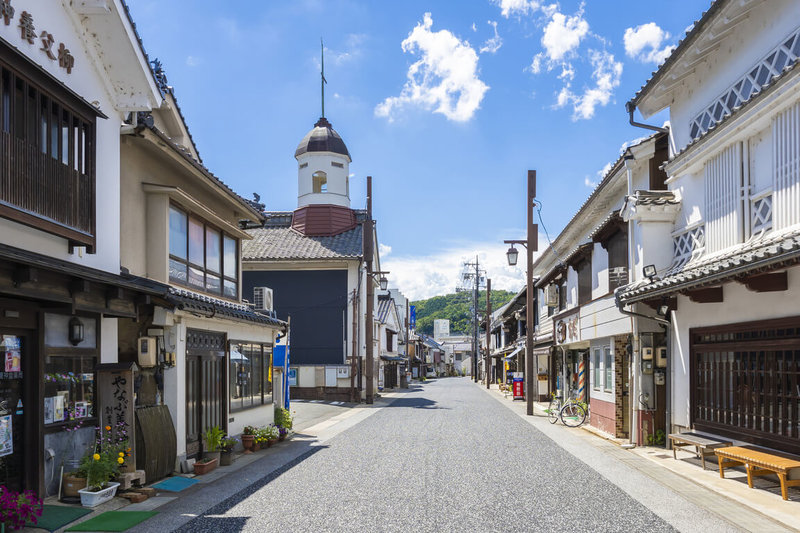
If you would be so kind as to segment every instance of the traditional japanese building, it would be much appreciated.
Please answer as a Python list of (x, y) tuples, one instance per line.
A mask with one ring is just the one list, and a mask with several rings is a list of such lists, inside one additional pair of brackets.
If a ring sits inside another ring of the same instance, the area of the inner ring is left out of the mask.
[(796, 453), (800, 453), (800, 317), (797, 304), (800, 293), (800, 72), (800, 3), (788, 0), (766, 2), (718, 0), (691, 27), (684, 39), (628, 104), (629, 111), (639, 110), (644, 117), (669, 109), (669, 160), (665, 163), (667, 194), (675, 200), (672, 205), (654, 205), (652, 195), (636, 194), (628, 198), (623, 212), (644, 244), (635, 257), (630, 284), (618, 290), (618, 299), (622, 307), (637, 311), (663, 306), (671, 321), (667, 360), (668, 398), (668, 431), (692, 429)]
[(165, 285), (135, 276), (120, 268), (120, 124), (132, 113), (160, 106), (164, 101), (121, 1), (96, 3), (1, 0), (0, 5), (0, 251), (0, 327), (5, 363), (0, 379), (0, 484), (16, 489), (31, 489), (43, 496), (57, 494), (62, 466), (69, 470), (94, 442), (94, 430), (111, 398), (100, 390), (101, 369), (118, 363), (119, 321), (138, 319), (141, 302), (165, 295)]

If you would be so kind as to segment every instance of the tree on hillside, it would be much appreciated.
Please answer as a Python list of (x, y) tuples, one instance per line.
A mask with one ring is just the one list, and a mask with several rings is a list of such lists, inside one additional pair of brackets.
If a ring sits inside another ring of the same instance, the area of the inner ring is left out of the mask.
[[(412, 302), (416, 309), (417, 324), (416, 329), (417, 333), (433, 335), (433, 320), (438, 319), (450, 319), (450, 328), (451, 334), (469, 334), (472, 329), (472, 315), (470, 311), (473, 303), (473, 292), (462, 292), (438, 296), (423, 300)], [(515, 292), (500, 290), (493, 290), (491, 294), (492, 309), (495, 310), (509, 301), (515, 296)], [(479, 312), (485, 311), (486, 291), (479, 291), (478, 308)]]

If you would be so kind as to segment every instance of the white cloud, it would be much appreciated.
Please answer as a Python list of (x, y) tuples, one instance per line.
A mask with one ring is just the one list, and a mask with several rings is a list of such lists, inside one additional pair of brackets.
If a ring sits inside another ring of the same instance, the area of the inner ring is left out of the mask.
[(597, 186), (597, 182), (593, 181), (591, 181), (589, 177), (585, 175), (585, 178), (584, 183), (586, 187), (593, 189)]
[[(402, 293), (411, 300), (425, 299), (437, 295), (452, 293), (459, 282), (463, 262), (467, 260), (474, 261), (476, 254), (479, 259), (480, 267), (487, 269), (486, 277), (492, 279), (492, 288), (518, 291), (525, 284), (524, 249), (520, 249), (520, 259), (516, 268), (507, 265), (506, 251), (509, 246), (497, 241), (491, 243), (474, 243), (448, 249), (429, 256), (394, 256), (380, 263), (383, 269), (390, 271), (390, 286), (399, 288)], [(547, 241), (540, 231), (539, 248), (536, 257), (547, 249)]]
[(366, 38), (366, 34), (348, 34), (345, 39), (344, 48), (341, 50), (336, 50), (325, 47), (325, 56), (334, 64), (338, 66), (356, 60), (362, 56), (364, 45)]
[(663, 42), (670, 38), (670, 34), (662, 29), (655, 22), (651, 22), (646, 24), (640, 25), (635, 28), (626, 28), (624, 35), (624, 43), (626, 54), (630, 57), (645, 63), (651, 63), (660, 64), (667, 58), (675, 47), (674, 45), (667, 45), (662, 47)]
[(593, 68), (592, 78), (596, 84), (592, 87), (586, 88), (583, 93), (579, 95), (573, 92), (569, 82), (564, 86), (558, 94), (556, 107), (562, 107), (569, 103), (573, 104), (573, 120), (593, 118), (597, 106), (604, 106), (608, 104), (615, 88), (619, 86), (623, 67), (622, 63), (615, 61), (613, 54), (606, 51), (589, 50), (589, 60)]
[(388, 245), (381, 243), (379, 243), (379, 255), (382, 259), (390, 255), (392, 250), (392, 247)]
[(534, 56), (531, 64), (529, 68), (535, 74), (540, 74), (542, 67), (542, 62), (544, 58), (544, 53), (539, 53)]
[(555, 12), (545, 28), (541, 41), (546, 51), (549, 60), (555, 62), (571, 56), (589, 32), (589, 24), (583, 17), (583, 5), (574, 16), (567, 16), (559, 12)]
[(494, 32), (494, 36), (486, 41), (480, 49), (478, 53), (483, 53), (488, 52), (493, 54), (497, 52), (501, 47), (503, 43), (502, 39), (499, 35), (497, 31), (497, 21), (487, 21), (487, 23), (493, 27)]
[(186, 61), (186, 65), (190, 67), (194, 67), (200, 65), (202, 62), (202, 58), (189, 55), (191, 56), (187, 56)]
[(536, 0), (494, 0), (494, 3), (498, 5), (501, 9), (501, 15), (508, 19), (511, 15), (524, 15), (537, 10), (541, 4)]
[(475, 23), (473, 22), (471, 26), (471, 28), (473, 32), (477, 32), (477, 28)]
[(450, 120), (462, 122), (470, 120), (479, 108), (484, 95), (489, 88), (478, 76), (478, 55), (467, 41), (462, 41), (449, 31), (441, 30), (437, 32), (431, 31), (433, 21), (430, 13), (425, 13), (422, 23), (418, 24), (401, 44), (404, 52), (415, 54), (419, 52), (421, 58), (410, 66), (407, 75), (407, 80), (399, 96), (389, 97), (375, 107), (375, 114), (393, 121), (395, 112), (409, 105), (422, 107), (444, 115)]

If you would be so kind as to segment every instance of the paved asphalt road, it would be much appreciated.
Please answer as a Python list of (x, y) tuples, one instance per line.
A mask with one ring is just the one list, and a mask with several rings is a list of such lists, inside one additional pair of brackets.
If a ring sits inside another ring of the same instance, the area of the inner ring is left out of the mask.
[[(194, 499), (199, 509), (190, 514), (184, 497), (180, 531), (192, 532), (207, 531), (362, 531), (366, 532), (399, 531), (625, 531), (736, 531), (730, 524), (687, 502), (656, 482), (588, 444), (574, 441), (576, 430), (551, 426), (543, 419), (525, 420), (467, 379), (451, 377), (416, 386), (381, 408), (359, 410), (367, 415), (353, 418), (350, 427), (317, 445), (310, 444), (284, 466), (261, 475), (255, 467), (238, 476), (241, 488), (225, 493), (225, 485), (214, 485), (218, 498), (209, 497), (210, 485)], [(560, 435), (571, 444), (563, 447), (550, 437)], [(653, 512), (641, 502), (652, 502)]]

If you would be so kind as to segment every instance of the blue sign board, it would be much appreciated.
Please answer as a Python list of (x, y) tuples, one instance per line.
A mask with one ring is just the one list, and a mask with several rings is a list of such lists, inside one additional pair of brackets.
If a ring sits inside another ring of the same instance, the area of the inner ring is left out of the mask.
[(414, 327), (415, 329), (416, 321), (416, 306), (412, 305), (411, 304), (410, 308), (409, 327), (413, 329)]

